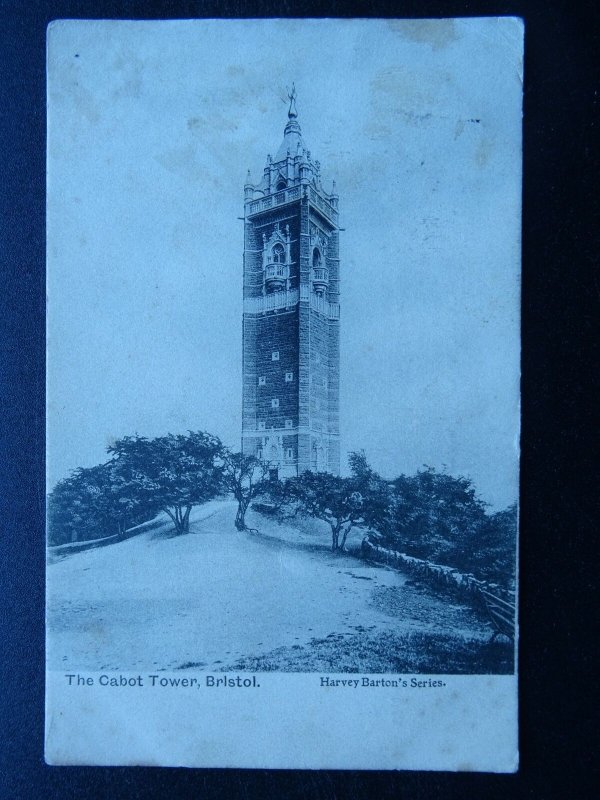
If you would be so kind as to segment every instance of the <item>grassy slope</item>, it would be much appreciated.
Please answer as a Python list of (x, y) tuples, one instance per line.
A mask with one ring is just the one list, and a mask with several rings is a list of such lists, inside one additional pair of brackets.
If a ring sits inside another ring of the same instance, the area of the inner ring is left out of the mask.
[[(233, 529), (235, 503), (219, 501), (195, 510), (190, 536), (173, 537), (168, 523), (121, 543), (72, 555), (48, 566), (48, 667), (73, 670), (210, 669), (310, 671), (427, 672), (504, 672), (511, 669), (511, 645), (486, 645), (491, 632), (484, 620), (468, 607), (415, 585), (397, 571), (367, 564), (348, 554), (334, 555), (328, 549), (328, 529), (317, 523), (281, 526), (269, 519), (250, 513), (248, 523), (259, 530), (259, 534), (239, 533)], [(360, 544), (360, 532), (349, 541), (352, 547)]]
[(478, 638), (467, 638), (448, 634), (415, 632), (401, 635), (392, 631), (373, 633), (366, 631), (352, 635), (332, 634), (325, 639), (314, 639), (306, 646), (282, 647), (262, 656), (241, 659), (221, 671), (276, 671), (353, 673), (442, 674), (513, 674), (513, 649), (510, 643), (498, 641), (487, 643)]

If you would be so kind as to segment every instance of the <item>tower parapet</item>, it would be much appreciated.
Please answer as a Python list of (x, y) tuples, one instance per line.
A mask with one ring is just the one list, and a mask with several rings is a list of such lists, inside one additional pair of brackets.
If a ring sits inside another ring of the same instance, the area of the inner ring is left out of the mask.
[(335, 181), (331, 195), (325, 191), (321, 179), (321, 166), (319, 160), (314, 160), (302, 137), (301, 128), (297, 118), (295, 87), (290, 96), (290, 104), (288, 112), (288, 122), (285, 127), (283, 140), (274, 158), (269, 153), (263, 172), (263, 177), (259, 184), (252, 184), (249, 171), (244, 189), (245, 211), (247, 215), (258, 213), (266, 209), (292, 202), (310, 193), (311, 200), (337, 225), (338, 219), (338, 197), (335, 191)]

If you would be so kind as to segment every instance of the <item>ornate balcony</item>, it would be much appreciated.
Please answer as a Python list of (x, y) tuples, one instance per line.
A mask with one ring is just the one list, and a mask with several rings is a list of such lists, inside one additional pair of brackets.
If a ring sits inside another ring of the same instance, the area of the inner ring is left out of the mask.
[(324, 267), (314, 267), (312, 270), (312, 281), (314, 290), (317, 295), (322, 295), (326, 292), (329, 282), (328, 269)]
[(283, 290), (285, 288), (287, 275), (287, 266), (281, 263), (270, 263), (265, 268), (265, 287), (269, 293)]

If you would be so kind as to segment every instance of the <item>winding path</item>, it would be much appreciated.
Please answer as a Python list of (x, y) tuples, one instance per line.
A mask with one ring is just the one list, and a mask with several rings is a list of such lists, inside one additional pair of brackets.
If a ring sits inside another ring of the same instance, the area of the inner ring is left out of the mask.
[[(369, 565), (349, 555), (333, 555), (327, 548), (327, 531), (285, 528), (263, 517), (249, 515), (249, 523), (260, 529), (260, 534), (240, 534), (234, 530), (235, 503), (218, 500), (193, 511), (190, 535), (177, 537), (169, 536), (169, 523), (121, 543), (72, 555), (48, 567), (48, 668), (62, 670), (169, 670), (188, 667), (215, 669), (241, 657), (261, 655), (281, 646), (305, 645), (313, 638), (362, 630), (448, 628), (449, 622), (445, 604), (435, 600), (433, 611), (417, 603), (418, 613), (403, 614), (374, 600), (390, 591), (414, 598), (415, 591), (406, 585), (406, 578), (398, 572)], [(462, 614), (457, 612), (454, 627), (466, 627)]]

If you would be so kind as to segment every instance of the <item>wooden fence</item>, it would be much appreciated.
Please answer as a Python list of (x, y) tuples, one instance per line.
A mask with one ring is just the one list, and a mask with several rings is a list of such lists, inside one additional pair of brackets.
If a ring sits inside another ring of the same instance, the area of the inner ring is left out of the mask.
[(404, 554), (392, 549), (385, 548), (375, 542), (367, 535), (363, 540), (361, 549), (362, 557), (367, 560), (385, 564), (391, 567), (401, 569), (430, 584), (454, 591), (474, 605), (486, 611), (494, 631), (492, 639), (499, 635), (504, 635), (514, 640), (516, 608), (514, 595), (496, 584), (480, 580), (470, 573), (462, 573), (458, 570), (444, 565), (440, 565)]
[(52, 560), (57, 559), (80, 552), (124, 541), (132, 537), (160, 526), (165, 522), (162, 513), (159, 517), (151, 519), (130, 528), (125, 531), (121, 535), (117, 534), (97, 539), (72, 542), (59, 545), (47, 545), (47, 555)]

